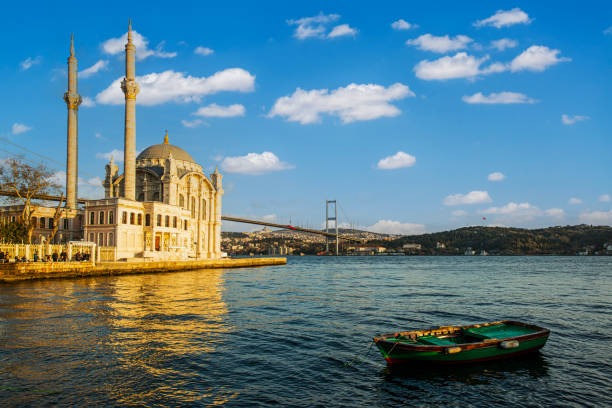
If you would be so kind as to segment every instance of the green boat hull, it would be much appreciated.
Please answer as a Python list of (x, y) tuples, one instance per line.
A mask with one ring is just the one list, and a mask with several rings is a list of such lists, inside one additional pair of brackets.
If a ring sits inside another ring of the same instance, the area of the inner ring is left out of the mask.
[[(375, 342), (386, 361), (390, 364), (457, 364), (509, 358), (537, 351), (544, 346), (549, 336), (549, 331), (540, 327), (514, 322), (505, 321), (479, 325), (459, 327), (444, 327), (423, 332), (416, 332), (398, 333), (375, 338)], [(464, 342), (471, 335), (477, 335), (481, 333), (498, 335), (502, 333), (501, 326), (509, 336), (504, 338), (488, 338), (483, 334), (479, 340), (472, 338), (470, 343)]]

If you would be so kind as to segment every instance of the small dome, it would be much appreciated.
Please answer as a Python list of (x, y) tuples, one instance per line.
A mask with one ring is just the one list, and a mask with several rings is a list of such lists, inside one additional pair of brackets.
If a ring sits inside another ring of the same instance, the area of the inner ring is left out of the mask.
[(168, 159), (171, 152), (174, 159), (179, 160), (196, 163), (194, 159), (184, 150), (176, 146), (169, 144), (167, 134), (166, 132), (164, 143), (150, 146), (144, 150), (138, 155), (137, 160), (148, 159)]

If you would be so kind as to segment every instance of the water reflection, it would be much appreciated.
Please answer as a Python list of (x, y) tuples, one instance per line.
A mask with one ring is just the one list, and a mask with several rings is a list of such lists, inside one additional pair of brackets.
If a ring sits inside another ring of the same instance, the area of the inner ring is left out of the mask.
[(224, 289), (224, 272), (216, 270), (179, 274), (159, 274), (96, 278), (71, 281), (49, 281), (16, 285), (5, 287), (0, 295), (0, 318), (2, 322), (0, 360), (5, 375), (0, 384), (0, 395), (9, 397), (13, 402), (27, 404), (39, 398), (41, 391), (36, 384), (45, 384), (44, 392), (53, 391), (58, 393), (59, 403), (63, 391), (58, 384), (66, 384), (65, 378), (75, 378), (70, 386), (79, 386), (83, 396), (104, 392), (109, 400), (119, 404), (136, 404), (144, 400), (156, 400), (161, 403), (205, 401), (209, 404), (222, 403), (236, 395), (229, 391), (212, 393), (210, 389), (184, 386), (197, 380), (231, 327), (226, 321), (227, 306), (223, 299)]

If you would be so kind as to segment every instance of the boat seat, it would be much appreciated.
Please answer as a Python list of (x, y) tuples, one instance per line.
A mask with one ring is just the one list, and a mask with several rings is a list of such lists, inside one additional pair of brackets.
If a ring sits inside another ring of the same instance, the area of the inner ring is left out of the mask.
[(417, 338), (417, 341), (424, 344), (431, 345), (441, 345), (439, 346), (448, 345), (453, 345), (457, 344), (448, 338), (441, 338), (434, 336), (422, 336)]

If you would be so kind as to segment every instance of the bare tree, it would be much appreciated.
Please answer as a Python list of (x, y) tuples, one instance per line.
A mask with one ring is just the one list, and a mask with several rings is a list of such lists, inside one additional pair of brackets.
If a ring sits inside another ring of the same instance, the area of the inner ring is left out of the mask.
[(59, 228), (59, 224), (61, 219), (61, 217), (64, 213), (64, 209), (62, 207), (64, 196), (62, 191), (61, 195), (60, 200), (56, 208), (53, 218), (53, 228), (52, 233), (50, 238), (50, 242), (53, 243), (54, 241)]
[(30, 244), (32, 235), (35, 225), (31, 220), (37, 207), (32, 203), (36, 195), (57, 193), (61, 187), (52, 179), (54, 173), (44, 165), (39, 165), (35, 167), (29, 165), (18, 159), (8, 157), (0, 168), (0, 189), (14, 193), (17, 197), (6, 197), (7, 201), (17, 203), (21, 203), (23, 207), (21, 219), (27, 231), (27, 243)]

